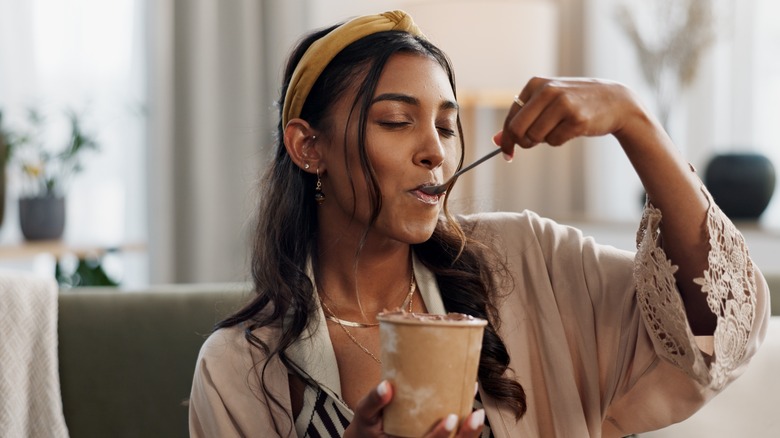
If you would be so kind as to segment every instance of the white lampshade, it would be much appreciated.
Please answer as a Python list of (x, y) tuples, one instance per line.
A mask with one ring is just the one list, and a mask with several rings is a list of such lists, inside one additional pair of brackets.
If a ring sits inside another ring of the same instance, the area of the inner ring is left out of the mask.
[(459, 91), (475, 92), (480, 91), (519, 90), (530, 77), (555, 75), (557, 68), (558, 45), (557, 34), (557, 7), (554, 2), (543, 0), (456, 0), (452, 1), (432, 0), (409, 0), (402, 5), (430, 40), (445, 51), (453, 61)]

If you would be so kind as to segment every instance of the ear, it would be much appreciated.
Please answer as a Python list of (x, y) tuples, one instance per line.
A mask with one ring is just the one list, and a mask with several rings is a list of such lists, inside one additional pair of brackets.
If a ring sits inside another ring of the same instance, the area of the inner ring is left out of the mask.
[(293, 162), (303, 170), (310, 173), (315, 173), (317, 170), (324, 171), (324, 163), (322, 163), (321, 147), (317, 147), (318, 141), (316, 131), (304, 120), (299, 118), (295, 118), (289, 121), (284, 131), (284, 144), (287, 151)]

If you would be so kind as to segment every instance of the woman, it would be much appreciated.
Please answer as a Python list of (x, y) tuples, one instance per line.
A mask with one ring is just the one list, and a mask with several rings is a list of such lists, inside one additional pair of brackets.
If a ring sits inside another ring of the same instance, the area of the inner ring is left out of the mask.
[(462, 164), (463, 146), (453, 74), (445, 55), (425, 39), (407, 14), (397, 11), (357, 19), (309, 35), (298, 44), (287, 65), (282, 93), (277, 153), (265, 180), (252, 262), (256, 299), (220, 324), (203, 346), (196, 369), (190, 405), (190, 427), (192, 436), (382, 436), (382, 409), (393, 398), (392, 384), (381, 380), (376, 313), (401, 306), (415, 312), (462, 312), (487, 319), (474, 412), (459, 424), (452, 414), (432, 426), (429, 436), (616, 436), (660, 428), (689, 416), (730, 381), (758, 348), (768, 318), (766, 282), (750, 260), (741, 236), (721, 212), (655, 120), (622, 85), (600, 81), (533, 79), (522, 89), (494, 140), (510, 160), (517, 145), (527, 149), (542, 143), (560, 145), (577, 136), (615, 135), (649, 193), (635, 255), (598, 245), (581, 233), (532, 214), (483, 214), (454, 218), (446, 212), (446, 196), (429, 196), (419, 189), (444, 181)]

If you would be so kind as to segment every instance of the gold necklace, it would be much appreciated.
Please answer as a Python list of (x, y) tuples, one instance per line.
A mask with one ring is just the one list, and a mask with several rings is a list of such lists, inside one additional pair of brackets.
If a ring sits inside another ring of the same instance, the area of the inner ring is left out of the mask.
[[(340, 319), (336, 317), (324, 300), (319, 300), (330, 315), (326, 315), (326, 318), (337, 323), (353, 343), (358, 346), (361, 350), (372, 358), (376, 362), (381, 365), (382, 364), (381, 360), (374, 355), (371, 351), (357, 340), (354, 336), (346, 327), (348, 325), (352, 327), (361, 327), (359, 328), (378, 326), (379, 323), (364, 324)], [(408, 312), (412, 312), (413, 301), (412, 299), (413, 295), (416, 290), (416, 283), (413, 270), (410, 285), (410, 290), (401, 306), (402, 308), (408, 300)]]
[[(321, 301), (327, 313), (325, 318), (340, 325), (355, 328), (365, 328), (378, 326), (379, 322), (373, 323), (364, 323), (346, 320), (338, 318), (335, 314), (323, 300)], [(408, 301), (408, 312), (412, 313), (412, 306), (413, 302), (412, 297), (416, 289), (416, 283), (414, 275), (414, 272), (412, 272), (408, 294), (405, 298), (400, 307), (403, 307)]]

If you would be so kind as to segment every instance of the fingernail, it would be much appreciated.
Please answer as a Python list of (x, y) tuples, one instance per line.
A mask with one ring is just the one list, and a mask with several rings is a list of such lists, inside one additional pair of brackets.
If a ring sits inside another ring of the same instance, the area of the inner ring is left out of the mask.
[(506, 153), (502, 153), (503, 157), (506, 162), (512, 162), (513, 158), (513, 156)]
[(388, 392), (389, 391), (388, 382), (384, 379), (377, 387), (376, 389), (377, 393), (380, 397), (384, 397)]
[(475, 382), (474, 393), (475, 397), (478, 391), (478, 382)]
[(449, 414), (446, 418), (444, 425), (446, 431), (450, 432), (455, 430), (455, 429), (457, 425), (458, 419), (457, 415), (453, 414)]
[(484, 424), (485, 414), (484, 409), (479, 409), (472, 414), (469, 421), (469, 425), (472, 430), (476, 430)]

